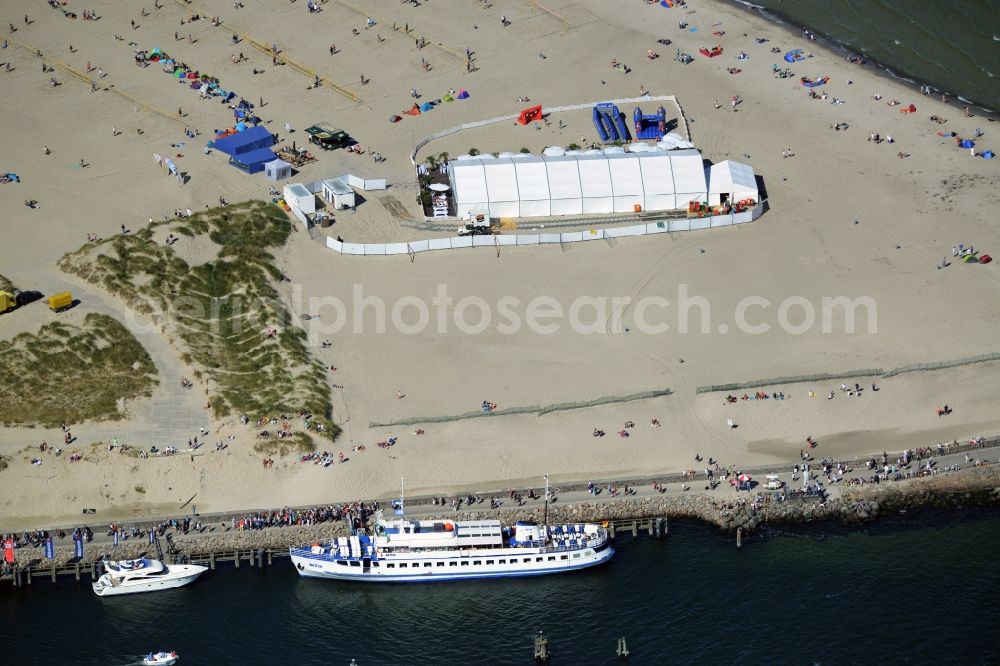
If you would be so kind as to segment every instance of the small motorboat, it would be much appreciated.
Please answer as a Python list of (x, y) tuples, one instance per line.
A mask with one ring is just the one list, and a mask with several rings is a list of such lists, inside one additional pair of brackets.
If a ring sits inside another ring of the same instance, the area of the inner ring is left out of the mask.
[(143, 659), (144, 666), (171, 666), (177, 662), (180, 656), (174, 651), (169, 652), (148, 653)]

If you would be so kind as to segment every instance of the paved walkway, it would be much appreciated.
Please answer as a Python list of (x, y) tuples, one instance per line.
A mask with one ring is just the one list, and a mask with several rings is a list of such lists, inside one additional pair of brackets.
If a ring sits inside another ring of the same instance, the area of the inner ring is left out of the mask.
[[(704, 495), (711, 499), (724, 500), (728, 498), (736, 499), (747, 495), (738, 494), (725, 482), (710, 491), (706, 491), (704, 475), (689, 483), (689, 490), (684, 490), (681, 482), (665, 483), (663, 492), (653, 490), (651, 483), (631, 487), (634, 492), (627, 496), (620, 494), (612, 497), (604, 484), (602, 491), (596, 496), (579, 489), (560, 491), (558, 484), (551, 486), (556, 498), (552, 506), (558, 507), (586, 503), (600, 503), (653, 497), (691, 495)], [(941, 469), (958, 466), (964, 469), (978, 459), (988, 459), (994, 464), (1000, 464), (1000, 447), (993, 446), (971, 452), (967, 463), (965, 452), (933, 457), (935, 467)], [(424, 518), (453, 512), (450, 506), (433, 505), (428, 497), (415, 497), (407, 501), (406, 515), (411, 518)], [(212, 536), (220, 534), (222, 522), (229, 524), (232, 518), (239, 520), (243, 515), (275, 509), (255, 509), (237, 513), (198, 514), (192, 522), (199, 520), (210, 528), (203, 535)], [(112, 546), (112, 538), (106, 534), (107, 524), (90, 522), (95, 538), (86, 548), (102, 550)], [(839, 497), (843, 492), (858, 488), (841, 482), (830, 484), (825, 483), (825, 477), (820, 474), (821, 485), (830, 497)], [(790, 470), (778, 473), (780, 478), (793, 489), (801, 489), (801, 475), (793, 482), (793, 474)], [(874, 473), (861, 464), (844, 478), (868, 478)], [(534, 488), (540, 499), (530, 500), (525, 497), (523, 507), (541, 509), (543, 488)], [(482, 501), (474, 505), (476, 510), (489, 510), (490, 495), (479, 494)], [(502, 509), (515, 506), (506, 493), (497, 495), (503, 502)], [(909, 469), (914, 470), (925, 461), (912, 461)], [(381, 504), (389, 513), (388, 500), (382, 499)], [(139, 521), (139, 526), (148, 526), (155, 521)], [(624, 482), (614, 483), (616, 488), (624, 489)], [(188, 513), (171, 516), (179, 519), (192, 514)], [(56, 546), (71, 545), (68, 538)], [(448, 502), (455, 496), (465, 497), (464, 492), (447, 498)], [(281, 527), (271, 527), (262, 531), (285, 529)], [(890, 488), (896, 482), (885, 482)], [(459, 510), (469, 509), (464, 503)], [(756, 487), (755, 491), (762, 490), (762, 485)], [(528, 489), (517, 489), (525, 494)]]

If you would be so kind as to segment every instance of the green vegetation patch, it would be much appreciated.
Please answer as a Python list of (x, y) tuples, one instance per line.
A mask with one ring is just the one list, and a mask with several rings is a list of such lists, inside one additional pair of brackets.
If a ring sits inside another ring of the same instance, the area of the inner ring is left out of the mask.
[(135, 337), (118, 321), (106, 315), (91, 313), (86, 316), (82, 327), (56, 322), (44, 326), (36, 333), (22, 333), (10, 341), (0, 341), (0, 402), (4, 407), (0, 420), (5, 425), (36, 425), (51, 427), (90, 420), (118, 420), (124, 416), (118, 409), (118, 401), (123, 398), (149, 397), (156, 382), (157, 369), (146, 351)]
[(15, 286), (9, 279), (2, 275), (0, 275), (0, 291), (5, 291), (11, 293), (15, 290)]
[[(122, 298), (130, 307), (149, 316), (179, 341), (184, 362), (198, 366), (194, 375), (207, 381), (210, 390), (209, 403), (218, 418), (235, 413), (252, 419), (307, 411), (313, 414), (312, 427), (322, 426), (328, 436), (335, 437), (338, 429), (330, 422), (332, 407), (324, 366), (309, 354), (306, 332), (295, 324), (292, 315), (279, 298), (275, 286), (282, 276), (272, 253), (285, 244), (292, 229), (288, 217), (275, 205), (258, 202), (245, 203), (208, 210), (190, 217), (154, 223), (134, 234), (122, 235), (85, 247), (60, 259), (60, 267)], [(211, 250), (206, 262), (190, 266), (174, 248), (153, 236), (165, 237), (168, 233), (178, 237), (177, 245), (200, 243)]]

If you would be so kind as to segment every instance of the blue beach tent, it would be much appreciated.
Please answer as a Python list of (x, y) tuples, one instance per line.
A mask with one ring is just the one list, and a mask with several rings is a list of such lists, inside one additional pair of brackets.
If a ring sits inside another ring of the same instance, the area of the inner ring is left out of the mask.
[(229, 136), (214, 141), (214, 148), (223, 153), (233, 156), (264, 148), (269, 148), (275, 144), (274, 138), (268, 129), (262, 126), (255, 126)]
[(246, 152), (237, 154), (231, 156), (229, 163), (234, 166), (250, 174), (257, 173), (264, 170), (264, 165), (269, 162), (276, 161), (277, 157), (270, 148), (260, 148)]

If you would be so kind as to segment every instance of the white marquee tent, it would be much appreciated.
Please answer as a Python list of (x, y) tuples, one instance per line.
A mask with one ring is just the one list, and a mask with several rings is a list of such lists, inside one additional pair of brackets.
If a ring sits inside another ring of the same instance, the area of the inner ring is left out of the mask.
[(751, 199), (756, 202), (760, 199), (753, 168), (748, 165), (727, 160), (713, 165), (705, 171), (709, 182), (708, 194), (709, 205), (719, 205), (725, 201), (738, 201), (744, 199)]
[(632, 212), (638, 206), (645, 211), (686, 209), (689, 201), (705, 201), (708, 195), (705, 170), (698, 150), (652, 150), (642, 152), (616, 152), (600, 154), (532, 155), (517, 155), (509, 157), (468, 157), (450, 162), (449, 171), (458, 217), (465, 217), (470, 214), (486, 214), (492, 217), (530, 217), (560, 215), (600, 214)]

